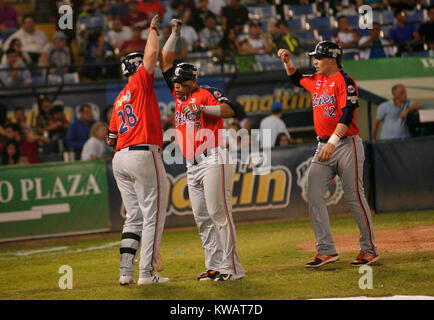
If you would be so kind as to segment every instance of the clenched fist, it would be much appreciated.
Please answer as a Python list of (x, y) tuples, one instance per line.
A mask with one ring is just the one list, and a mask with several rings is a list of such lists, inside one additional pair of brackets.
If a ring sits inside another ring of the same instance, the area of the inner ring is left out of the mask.
[(152, 19), (150, 25), (150, 29), (154, 29), (157, 33), (159, 36), (160, 21), (160, 17), (157, 13)]
[(289, 62), (290, 60), (290, 51), (286, 49), (279, 49), (277, 53), (277, 54), (285, 64)]
[(182, 26), (182, 20), (178, 19), (172, 19), (171, 21), (172, 31), (176, 36), (180, 36), (180, 34)]

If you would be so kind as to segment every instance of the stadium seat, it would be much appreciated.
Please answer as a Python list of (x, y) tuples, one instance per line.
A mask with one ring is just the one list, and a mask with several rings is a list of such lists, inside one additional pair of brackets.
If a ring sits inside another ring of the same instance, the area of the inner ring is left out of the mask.
[(295, 18), (288, 21), (288, 24), (289, 30), (293, 31), (304, 30), (305, 28), (305, 18), (303, 17), (299, 18)]
[(333, 30), (326, 30), (318, 31), (318, 35), (320, 36), (320, 40), (332, 40), (333, 36), (336, 32), (336, 29), (331, 29)]
[(308, 30), (310, 31), (294, 32), (294, 33), (296, 36), (306, 41), (318, 41), (318, 34), (316, 30)]
[(100, 28), (104, 28), (105, 22), (105, 18), (102, 16), (95, 16), (93, 17), (80, 17), (78, 21), (78, 26), (79, 30), (95, 29)]
[(381, 24), (384, 25), (393, 25), (395, 21), (394, 13), (390, 11), (384, 11), (381, 16)]
[(370, 35), (369, 30), (370, 29), (356, 29), (356, 30), (360, 37), (368, 36)]
[(359, 26), (359, 17), (358, 15), (354, 15), (352, 16), (346, 16), (349, 22), (349, 25), (354, 28), (358, 28)]
[(271, 5), (264, 5), (260, 6), (247, 6), (247, 8), (249, 12), (249, 18), (252, 20), (259, 20), (275, 18), (276, 14), (276, 11), (275, 6)]
[(312, 18), (306, 19), (306, 28), (311, 30), (316, 29), (329, 29), (333, 27), (334, 27), (333, 24), (334, 20), (333, 17), (315, 17), (317, 18)]
[(288, 20), (295, 17), (298, 17), (302, 15), (313, 16), (317, 14), (316, 5), (314, 2), (313, 4), (297, 5), (284, 5), (283, 8), (285, 20), (286, 19)]
[(424, 17), (424, 12), (421, 10), (417, 11), (410, 12), (410, 10), (407, 14), (408, 16), (407, 21), (411, 23), (423, 23)]

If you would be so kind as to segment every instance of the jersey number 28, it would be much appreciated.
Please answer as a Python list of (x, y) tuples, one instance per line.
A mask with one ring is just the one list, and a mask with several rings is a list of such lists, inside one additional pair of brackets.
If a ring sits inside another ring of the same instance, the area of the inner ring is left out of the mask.
[(132, 105), (128, 104), (126, 104), (124, 108), (124, 112), (123, 110), (119, 110), (117, 115), (121, 120), (122, 122), (119, 129), (119, 134), (123, 134), (127, 132), (129, 128), (133, 128), (137, 122), (138, 119), (134, 112)]

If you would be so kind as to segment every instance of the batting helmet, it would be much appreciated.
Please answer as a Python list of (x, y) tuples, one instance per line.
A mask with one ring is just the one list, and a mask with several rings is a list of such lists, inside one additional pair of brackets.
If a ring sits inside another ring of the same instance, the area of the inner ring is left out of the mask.
[(194, 65), (186, 63), (180, 63), (175, 66), (174, 74), (172, 78), (172, 82), (179, 83), (190, 80), (197, 80), (198, 76), (198, 70)]
[(138, 69), (142, 63), (144, 57), (143, 53), (131, 53), (129, 54), (123, 58), (121, 63), (123, 75), (126, 77), (132, 76)]
[(317, 44), (314, 51), (309, 53), (310, 56), (314, 56), (319, 58), (323, 57), (332, 58), (336, 59), (338, 66), (341, 66), (343, 53), (343, 49), (338, 45), (332, 41), (328, 41), (324, 40), (326, 41), (322, 41)]

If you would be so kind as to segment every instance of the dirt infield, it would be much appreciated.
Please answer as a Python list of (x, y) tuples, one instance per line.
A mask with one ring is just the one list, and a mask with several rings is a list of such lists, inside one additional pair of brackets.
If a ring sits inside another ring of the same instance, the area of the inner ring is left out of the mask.
[[(427, 226), (423, 226), (403, 228), (392, 229), (375, 231), (375, 241), (378, 248), (379, 252), (400, 252), (423, 251), (427, 251), (434, 250), (434, 225), (429, 225)], [(359, 234), (352, 234), (350, 235), (343, 235), (334, 237), (336, 248), (338, 252), (355, 252), (359, 251)], [(297, 247), (301, 248), (307, 251), (315, 252), (315, 241), (305, 241), (297, 244)]]

